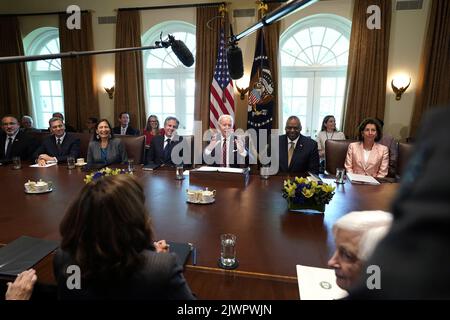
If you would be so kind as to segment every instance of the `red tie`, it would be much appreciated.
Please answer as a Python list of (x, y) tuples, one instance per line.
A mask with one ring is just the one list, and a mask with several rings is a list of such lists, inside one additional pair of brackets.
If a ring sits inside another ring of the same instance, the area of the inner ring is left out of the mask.
[(226, 141), (227, 141), (225, 137), (222, 148), (222, 166), (225, 167), (227, 166), (227, 145)]

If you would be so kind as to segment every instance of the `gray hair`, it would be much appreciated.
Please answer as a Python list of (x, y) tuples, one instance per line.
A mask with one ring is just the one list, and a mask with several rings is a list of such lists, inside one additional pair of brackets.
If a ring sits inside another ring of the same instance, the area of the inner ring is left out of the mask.
[(234, 120), (232, 116), (228, 114), (223, 114), (221, 115), (220, 115), (218, 119), (218, 123), (220, 124), (221, 120), (224, 119), (230, 119), (231, 123), (231, 127), (235, 126), (234, 125)]
[(391, 213), (377, 210), (379, 211), (359, 211), (351, 212), (338, 219), (333, 226), (333, 233), (335, 236), (338, 229), (345, 230), (361, 234), (357, 256), (361, 261), (367, 261), (372, 254), (379, 241), (381, 241), (389, 230), (391, 226), (393, 218)]
[(24, 119), (28, 119), (31, 123), (32, 125), (33, 123), (34, 122), (32, 117), (27, 115), (25, 115), (22, 117), (22, 121)]

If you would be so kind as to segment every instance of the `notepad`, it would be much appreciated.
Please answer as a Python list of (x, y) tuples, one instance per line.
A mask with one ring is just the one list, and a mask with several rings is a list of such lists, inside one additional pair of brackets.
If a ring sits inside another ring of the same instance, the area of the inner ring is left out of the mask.
[(300, 297), (301, 300), (332, 300), (344, 298), (348, 295), (347, 291), (340, 288), (336, 283), (336, 277), (333, 269), (318, 268), (300, 265), (296, 265)]
[(249, 168), (239, 168), (221, 167), (203, 166), (194, 170), (201, 172), (218, 172), (237, 173), (243, 173), (247, 170), (249, 170)]
[(15, 276), (20, 273), (29, 269), (35, 265), (46, 256), (58, 247), (58, 242), (29, 237), (27, 236), (21, 236), (21, 237), (8, 244), (0, 249), (0, 275)]
[(174, 252), (177, 258), (177, 262), (183, 267), (186, 263), (192, 250), (194, 249), (193, 245), (189, 243), (185, 243), (173, 242), (167, 241), (167, 243), (170, 247), (169, 248), (169, 252)]
[(365, 175), (351, 173), (347, 173), (348, 180), (349, 179), (352, 183), (361, 184), (379, 185), (380, 183), (374, 177)]
[(38, 164), (30, 165), (30, 167), (43, 168), (49, 167), (57, 165), (57, 163), (55, 162), (50, 162), (46, 163), (46, 164), (42, 166)]

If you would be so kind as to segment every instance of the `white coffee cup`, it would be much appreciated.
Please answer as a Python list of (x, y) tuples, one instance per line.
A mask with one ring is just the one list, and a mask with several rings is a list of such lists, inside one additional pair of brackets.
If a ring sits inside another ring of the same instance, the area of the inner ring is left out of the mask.
[(85, 163), (84, 158), (77, 158), (76, 163), (79, 165), (81, 165)]
[(211, 191), (206, 190), (202, 192), (202, 202), (212, 202), (214, 199), (216, 192), (216, 190), (213, 190)]
[(24, 184), (25, 190), (28, 192), (32, 192), (36, 191), (36, 182), (32, 181), (29, 180), (28, 182)]
[(35, 190), (38, 192), (44, 192), (48, 190), (49, 188), (49, 186), (47, 182), (41, 180), (35, 183)]

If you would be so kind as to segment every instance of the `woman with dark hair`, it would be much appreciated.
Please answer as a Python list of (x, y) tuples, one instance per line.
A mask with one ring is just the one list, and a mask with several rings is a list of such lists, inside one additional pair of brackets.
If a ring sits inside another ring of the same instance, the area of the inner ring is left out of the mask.
[[(126, 174), (114, 176), (107, 176), (86, 184), (66, 212), (60, 226), (62, 241), (54, 259), (54, 271), (58, 286), (58, 297), (64, 299), (194, 299), (182, 273), (182, 268), (178, 263), (174, 254), (168, 253), (165, 241), (154, 242), (149, 213), (145, 206), (145, 197), (143, 189), (134, 176)], [(67, 271), (69, 266), (79, 267), (79, 288), (72, 289), (68, 288), (73, 271)]]
[(146, 147), (148, 149), (153, 138), (154, 137), (160, 135), (164, 135), (164, 128), (160, 128), (159, 125), (160, 127), (159, 121), (156, 115), (150, 115), (148, 118), (146, 128), (144, 129), (144, 133), (146, 141), (145, 143)]
[(323, 160), (325, 156), (325, 141), (329, 139), (332, 140), (346, 140), (345, 133), (337, 131), (335, 117), (332, 115), (328, 115), (324, 117), (322, 123), (321, 130), (318, 134), (316, 140), (318, 144), (318, 149), (321, 160)]
[(383, 178), (387, 175), (389, 164), (389, 151), (387, 147), (378, 143), (378, 142), (382, 137), (381, 125), (377, 120), (370, 118), (363, 120), (358, 129), (359, 134), (358, 138), (359, 142), (350, 143), (349, 145), (345, 161), (345, 168), (347, 172), (359, 174), (369, 175), (374, 177)]
[(102, 164), (107, 165), (115, 163), (124, 163), (128, 161), (127, 153), (120, 139), (114, 137), (109, 121), (105, 119), (101, 119), (96, 125), (94, 135), (88, 146), (87, 159), (88, 166)]

